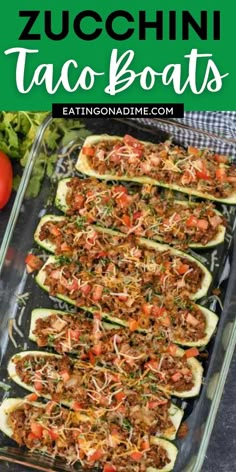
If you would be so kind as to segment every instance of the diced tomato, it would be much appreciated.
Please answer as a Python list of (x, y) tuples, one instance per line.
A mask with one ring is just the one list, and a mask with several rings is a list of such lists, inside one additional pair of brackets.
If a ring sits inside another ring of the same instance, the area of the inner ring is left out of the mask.
[(56, 440), (57, 439), (59, 435), (57, 431), (53, 430), (48, 430), (48, 434), (49, 434), (52, 440)]
[(151, 313), (153, 316), (158, 317), (162, 316), (164, 314), (165, 310), (165, 308), (163, 307), (159, 307), (154, 305), (152, 308)]
[(140, 445), (140, 446), (143, 451), (148, 449), (150, 448), (150, 444), (148, 440), (149, 439), (146, 439), (142, 441)]
[(124, 215), (121, 217), (122, 223), (126, 226), (130, 227), (131, 225), (131, 220), (130, 216), (126, 214), (127, 215)]
[(226, 169), (222, 167), (222, 168), (220, 167), (218, 168), (217, 168), (215, 172), (216, 178), (216, 179), (221, 181), (225, 181), (227, 176), (226, 175)]
[(118, 193), (122, 193), (127, 194), (128, 192), (127, 188), (125, 186), (121, 185), (117, 185), (112, 188), (114, 194)]
[(62, 377), (64, 383), (66, 383), (70, 378), (70, 374), (68, 370), (65, 369), (60, 372), (60, 376)]
[(178, 268), (177, 267), (177, 272), (181, 275), (185, 274), (189, 269), (189, 265), (187, 264), (180, 264)]
[(34, 388), (38, 391), (44, 390), (43, 389), (43, 384), (41, 378), (42, 380), (42, 375), (41, 373), (36, 371), (35, 376), (37, 380), (34, 381)]
[(168, 352), (169, 352), (171, 356), (175, 356), (177, 351), (177, 346), (174, 344), (170, 344), (168, 347)]
[(179, 372), (177, 372), (171, 376), (171, 379), (174, 381), (172, 382), (177, 382), (182, 376), (183, 375)]
[(201, 170), (203, 171), (196, 170), (196, 175), (198, 179), (205, 180), (211, 180), (211, 177), (208, 173), (207, 175), (207, 171)]
[(31, 402), (38, 401), (36, 400), (40, 397), (35, 393), (33, 393), (28, 395), (27, 394), (26, 399)]
[(185, 356), (186, 358), (190, 358), (195, 357), (199, 355), (199, 352), (197, 348), (195, 347), (194, 347), (187, 349), (185, 352)]
[(130, 196), (125, 193), (122, 194), (118, 196), (117, 196), (115, 200), (116, 200), (117, 204), (123, 208), (128, 207), (130, 205), (132, 198), (131, 196)]
[(140, 211), (136, 211), (138, 212), (134, 212), (133, 216), (133, 220), (135, 221), (139, 219), (142, 215), (142, 212)]
[(214, 159), (219, 163), (228, 163), (229, 160), (227, 156), (218, 154), (214, 154)]
[(83, 146), (82, 151), (85, 155), (89, 157), (93, 157), (95, 152), (95, 149), (91, 146)]
[(42, 425), (36, 422), (32, 422), (30, 426), (31, 428), (31, 432), (36, 436), (34, 437), (41, 438), (43, 433), (43, 429)]
[(32, 271), (39, 270), (43, 265), (43, 261), (41, 261), (41, 259), (35, 255), (31, 253), (30, 253), (26, 256), (25, 261), (28, 274), (29, 273), (34, 272)]
[(73, 203), (76, 209), (80, 209), (83, 208), (84, 203), (85, 199), (85, 197), (81, 194), (77, 194), (74, 196), (74, 200)]
[(145, 364), (145, 368), (150, 368), (157, 369), (158, 367), (158, 361), (154, 360), (150, 360)]
[(193, 326), (197, 326), (199, 323), (199, 321), (190, 313), (188, 313), (186, 319), (187, 322)]
[(130, 331), (134, 331), (138, 329), (139, 327), (139, 322), (135, 320), (129, 320), (129, 323), (128, 321)]
[(95, 364), (95, 358), (93, 352), (90, 350), (88, 353), (89, 358), (89, 362), (93, 365)]
[(120, 301), (125, 301), (123, 302), (127, 301), (128, 297), (128, 294), (123, 293), (119, 295), (118, 298)]
[(93, 301), (97, 302), (98, 301), (101, 299), (103, 290), (103, 287), (99, 285), (97, 285), (93, 288), (92, 297)]
[[(123, 139), (124, 143), (128, 145), (129, 146), (133, 147), (136, 151), (143, 151), (144, 147), (143, 143), (142, 143), (137, 139), (127, 134), (126, 134)], [(140, 152), (139, 154), (141, 155)]]
[(189, 146), (188, 149), (189, 154), (195, 155), (199, 155), (200, 151), (199, 149), (192, 146)]
[(81, 410), (82, 409), (82, 405), (81, 403), (77, 401), (73, 401), (72, 405), (72, 409), (77, 412)]
[(95, 452), (88, 457), (88, 461), (92, 463), (98, 461), (103, 455), (103, 451), (101, 449), (97, 449)]
[(209, 225), (208, 221), (205, 219), (199, 219), (197, 225), (198, 228), (202, 230), (207, 230), (209, 226)]
[(82, 285), (80, 288), (80, 290), (86, 297), (89, 294), (92, 288), (93, 287), (89, 284), (84, 284), (86, 285)]
[(117, 468), (112, 465), (107, 463), (108, 464), (105, 464), (103, 468), (103, 472), (116, 472), (117, 470)]
[(146, 316), (150, 316), (152, 311), (153, 305), (146, 303), (142, 306), (142, 310), (143, 312)]
[(96, 258), (102, 258), (107, 256), (107, 253), (104, 251), (100, 251), (100, 252), (96, 254)]
[(194, 215), (190, 215), (186, 222), (186, 226), (189, 227), (196, 227), (198, 222), (198, 220)]
[(135, 451), (131, 453), (130, 456), (132, 459), (132, 460), (136, 461), (140, 461), (142, 459), (143, 455), (143, 453), (138, 451)]
[(115, 394), (115, 396), (117, 403), (119, 403), (123, 401), (124, 399), (125, 401), (126, 395), (124, 392), (119, 392)]
[(77, 329), (70, 329), (69, 327), (67, 334), (68, 338), (72, 339), (70, 340), (78, 341), (80, 337), (81, 332)]
[(94, 355), (99, 356), (102, 352), (102, 344), (101, 342), (92, 347), (92, 350), (93, 354), (96, 354)]

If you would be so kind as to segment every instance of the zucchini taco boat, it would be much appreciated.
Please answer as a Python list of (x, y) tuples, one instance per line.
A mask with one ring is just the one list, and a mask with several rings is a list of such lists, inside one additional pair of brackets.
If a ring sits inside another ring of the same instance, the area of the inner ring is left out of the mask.
[[(29, 338), (33, 341), (37, 343), (38, 347), (53, 347), (58, 353), (72, 353), (89, 351), (91, 348), (104, 351), (104, 348), (109, 345), (115, 332), (120, 330), (120, 325), (109, 323), (102, 321), (102, 317), (95, 314), (94, 318), (89, 318), (82, 313), (73, 314), (55, 310), (40, 308), (32, 310)], [(215, 329), (218, 319), (215, 314), (205, 308), (199, 307), (188, 301), (184, 307), (182, 300), (180, 310), (176, 309), (169, 314), (157, 306), (155, 307), (150, 304), (146, 304), (142, 307), (146, 310), (142, 319), (137, 320), (137, 330), (146, 333), (150, 331), (157, 337), (164, 337), (171, 342), (186, 346), (203, 346), (208, 343)], [(159, 316), (153, 317), (153, 324), (148, 313), (159, 309)], [(133, 322), (127, 323), (128, 327), (136, 326), (135, 319)], [(141, 322), (146, 325), (146, 328), (141, 328)], [(191, 306), (191, 312), (187, 307)]]
[(26, 446), (29, 450), (41, 452), (52, 457), (60, 457), (69, 464), (79, 463), (87, 469), (97, 467), (104, 472), (121, 472), (142, 470), (146, 472), (169, 472), (173, 469), (177, 454), (177, 448), (167, 440), (152, 436), (148, 436), (135, 430), (130, 439), (130, 432), (118, 423), (93, 422), (90, 418), (82, 416), (79, 412), (72, 412), (53, 402), (45, 404), (26, 399), (13, 398), (5, 399), (0, 407), (0, 427), (1, 431), (22, 446)]
[(95, 135), (86, 139), (79, 155), (76, 165), (76, 169), (83, 174), (100, 179), (130, 181), (164, 187), (188, 194), (228, 204), (236, 204), (236, 167), (230, 164), (227, 156), (219, 155), (207, 149), (202, 150), (191, 147), (185, 148), (173, 144), (169, 141), (157, 144), (141, 141), (128, 135), (123, 136)]
[[(73, 408), (74, 402), (79, 401), (80, 405), (85, 409), (95, 404), (106, 406), (107, 408), (116, 407), (119, 402), (130, 404), (129, 393), (125, 388), (130, 388), (132, 397), (134, 390), (137, 394), (136, 402), (140, 404), (142, 393), (148, 394), (148, 401), (155, 400), (154, 388), (156, 392), (160, 391), (183, 398), (197, 396), (201, 387), (203, 369), (199, 361), (193, 357), (187, 358), (184, 350), (174, 345), (162, 345), (153, 338), (152, 342), (156, 344), (159, 351), (155, 351), (149, 341), (136, 356), (123, 357), (119, 350), (119, 339), (117, 335), (113, 340), (114, 349), (110, 356), (111, 362), (107, 356), (103, 363), (96, 364), (96, 355), (93, 351), (88, 362), (65, 355), (64, 356), (38, 351), (27, 351), (18, 353), (11, 358), (8, 365), (9, 376), (22, 387), (46, 397), (62, 403)], [(122, 398), (116, 396), (120, 391), (125, 394)]]
[(58, 208), (68, 215), (77, 215), (83, 221), (99, 224), (101, 226), (115, 229), (127, 234), (132, 234), (178, 246), (184, 249), (190, 247), (199, 249), (213, 247), (223, 242), (225, 235), (225, 223), (223, 215), (214, 208), (212, 202), (202, 202), (196, 203), (165, 198), (159, 194), (156, 186), (142, 185), (139, 190), (131, 190), (122, 185), (112, 185), (93, 179), (81, 179), (74, 177), (61, 180), (58, 185), (55, 203)]
[[(83, 282), (86, 277), (82, 272), (88, 270), (93, 274), (93, 278), (99, 284), (98, 279), (108, 287), (113, 279), (112, 293), (118, 293), (123, 292), (122, 280), (128, 290), (127, 278), (134, 282), (135, 290), (152, 285), (157, 293), (165, 293), (170, 291), (174, 293), (184, 293), (194, 300), (203, 297), (207, 292), (212, 280), (210, 272), (198, 259), (174, 248), (149, 240), (132, 236), (127, 237), (113, 230), (86, 225), (78, 229), (76, 219), (68, 222), (62, 217), (47, 214), (41, 221), (35, 233), (35, 241), (45, 249), (57, 254), (57, 263), (65, 261), (77, 263), (76, 277)], [(30, 254), (25, 261), (31, 270)], [(135, 278), (139, 281), (135, 285)]]
[(81, 363), (68, 357), (64, 357), (38, 351), (30, 351), (25, 353), (20, 353), (12, 358), (8, 366), (9, 374), (17, 384), (43, 397), (57, 402), (89, 416), (102, 417), (108, 422), (116, 418), (115, 410), (123, 422), (129, 422), (131, 427), (139, 427), (147, 434), (155, 433), (169, 439), (174, 439), (183, 415), (183, 411), (170, 402), (170, 397), (156, 388), (154, 392), (149, 386), (138, 381), (133, 386), (131, 380), (108, 369), (102, 368), (95, 368), (89, 364)]

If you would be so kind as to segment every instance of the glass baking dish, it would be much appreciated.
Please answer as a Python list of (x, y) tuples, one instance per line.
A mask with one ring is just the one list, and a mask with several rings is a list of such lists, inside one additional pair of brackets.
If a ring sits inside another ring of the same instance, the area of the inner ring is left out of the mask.
[[(10, 390), (6, 392), (0, 388), (0, 401), (7, 397), (23, 396), (27, 393), (8, 379), (6, 367), (10, 357), (18, 351), (37, 348), (35, 344), (28, 340), (29, 325), (31, 309), (40, 307), (66, 309), (65, 303), (48, 297), (34, 282), (33, 277), (26, 275), (24, 257), (35, 245), (33, 241), (33, 234), (40, 218), (46, 211), (58, 213), (53, 204), (58, 179), (75, 174), (72, 163), (78, 153), (79, 147), (68, 158), (60, 158), (55, 164), (54, 172), (51, 178), (45, 177), (43, 181), (37, 198), (26, 200), (25, 195), (32, 171), (40, 153), (46, 151), (43, 139), (46, 131), (48, 135), (52, 118), (49, 116), (40, 127), (26, 166), (0, 249), (0, 301), (1, 305), (0, 336), (1, 355), (0, 380), (9, 384)], [(219, 324), (216, 334), (207, 347), (208, 356), (204, 361), (204, 380), (201, 392), (197, 398), (186, 401), (173, 400), (185, 410), (185, 419), (188, 424), (189, 431), (187, 436), (176, 441), (179, 452), (174, 472), (200, 472), (204, 459), (236, 341), (235, 313), (236, 309), (236, 258), (235, 207), (223, 205), (216, 205), (224, 214), (228, 224), (225, 243), (212, 250), (205, 250), (192, 253), (208, 266), (213, 276), (213, 288), (220, 288), (222, 305), (213, 293), (198, 302), (210, 308), (219, 315)], [(179, 125), (172, 122), (157, 120), (153, 123), (138, 122), (134, 120), (111, 120), (98, 118), (94, 119), (80, 120), (92, 134), (108, 133), (118, 135), (131, 134), (141, 139), (157, 142), (171, 137), (181, 145)], [(11, 462), (11, 471), (16, 472), (22, 470), (18, 464), (33, 469), (57, 472), (79, 470), (76, 466), (67, 466), (59, 460), (55, 460), (39, 454), (31, 454), (17, 447), (14, 443), (0, 432), (0, 460)], [(236, 150), (236, 143), (192, 129), (188, 136), (193, 147), (197, 139), (206, 139), (209, 147), (209, 140), (212, 148), (223, 146), (225, 154), (230, 155)], [(58, 147), (58, 154), (64, 154), (79, 141), (72, 124), (70, 142)], [(9, 322), (13, 324), (15, 346), (9, 338), (8, 328)], [(1, 471), (6, 472), (9, 468), (6, 463), (1, 463)], [(187, 133), (188, 128), (184, 127)]]

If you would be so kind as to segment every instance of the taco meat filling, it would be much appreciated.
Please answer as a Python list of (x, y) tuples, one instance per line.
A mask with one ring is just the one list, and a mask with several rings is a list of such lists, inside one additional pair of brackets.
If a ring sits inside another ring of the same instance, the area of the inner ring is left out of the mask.
[(152, 445), (149, 437), (135, 430), (131, 431), (125, 425), (115, 417), (112, 422), (108, 422), (63, 408), (55, 402), (51, 402), (39, 406), (26, 401), (8, 415), (8, 423), (13, 431), (12, 438), (21, 446), (25, 446), (32, 451), (41, 451), (53, 457), (59, 456), (72, 465), (77, 462), (87, 469), (99, 466), (105, 472), (110, 471), (114, 472), (128, 470), (134, 472), (145, 472), (147, 467), (164, 468), (170, 461), (168, 453), (162, 446)]
[(149, 177), (165, 184), (174, 184), (184, 188), (189, 187), (203, 194), (207, 193), (217, 198), (226, 198), (232, 195), (236, 189), (236, 165), (229, 165), (229, 161), (227, 156), (217, 154), (207, 149), (201, 150), (193, 147), (183, 148), (168, 141), (163, 143), (155, 144), (150, 143), (144, 144), (137, 139), (125, 134), (124, 138), (114, 140), (102, 140), (95, 144), (84, 146), (81, 151), (87, 156), (90, 167), (100, 175), (105, 174), (133, 177)]
[(66, 202), (69, 208), (67, 212), (68, 215), (80, 215), (82, 221), (99, 224), (104, 227), (117, 229), (126, 234), (133, 234), (151, 239), (162, 240), (169, 244), (173, 243), (184, 249), (191, 244), (200, 244), (204, 246), (215, 238), (218, 233), (220, 225), (225, 224), (223, 217), (216, 212), (212, 203), (208, 202), (192, 204), (182, 204), (164, 195), (159, 195), (157, 187), (149, 185), (144, 185), (138, 190), (129, 190), (123, 185), (115, 185), (111, 186), (93, 179), (80, 179), (75, 177), (67, 182)]

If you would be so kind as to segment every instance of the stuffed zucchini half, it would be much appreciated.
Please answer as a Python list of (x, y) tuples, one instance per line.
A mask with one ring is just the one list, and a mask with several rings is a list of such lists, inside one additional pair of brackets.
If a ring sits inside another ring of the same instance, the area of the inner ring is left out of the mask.
[(224, 216), (216, 210), (211, 202), (201, 202), (197, 203), (170, 199), (163, 199), (157, 192), (157, 187), (141, 186), (139, 191), (131, 191), (123, 185), (109, 185), (104, 182), (100, 182), (95, 179), (81, 179), (74, 177), (61, 180), (58, 185), (55, 203), (60, 210), (69, 215), (81, 216), (82, 220), (97, 224), (101, 226), (118, 230), (126, 234), (132, 234), (178, 246), (185, 249), (189, 247), (201, 249), (213, 247), (223, 242), (225, 235)]
[[(100, 284), (105, 283), (107, 291), (111, 282), (111, 273), (116, 276), (116, 281), (111, 288), (110, 292), (114, 294), (124, 292), (125, 284), (128, 291), (127, 274), (135, 281), (135, 277), (140, 281), (135, 284), (135, 290), (140, 292), (140, 288), (144, 290), (147, 285), (153, 285), (157, 293), (175, 292), (188, 294), (191, 299), (197, 299), (206, 295), (212, 280), (211, 274), (205, 266), (195, 257), (166, 245), (142, 238), (128, 238), (119, 232), (108, 229), (88, 225), (78, 228), (76, 219), (69, 222), (63, 217), (51, 215), (46, 215), (41, 220), (35, 234), (35, 241), (47, 250), (57, 254), (59, 262), (69, 258), (80, 263), (85, 271), (87, 266), (93, 273), (93, 280), (98, 279), (95, 283)], [(77, 270), (77, 277), (85, 283), (85, 274)]]
[[(51, 399), (72, 409), (97, 418), (102, 417), (109, 423), (113, 412), (122, 405), (122, 408), (118, 416), (122, 415), (124, 423), (128, 420), (130, 424), (134, 428), (138, 426), (148, 435), (155, 431), (161, 436), (173, 440), (182, 420), (183, 411), (170, 402), (170, 397), (156, 388), (154, 393), (149, 386), (141, 383), (132, 385), (132, 380), (126, 377), (122, 377), (108, 369), (85, 365), (68, 357), (60, 356), (39, 351), (28, 351), (14, 356), (10, 361), (8, 368), (9, 375), (20, 386), (47, 399)], [(150, 421), (145, 421), (145, 415)], [(103, 389), (99, 390), (102, 384)]]
[[(82, 361), (67, 355), (61, 355), (40, 351), (26, 351), (15, 354), (10, 360), (8, 366), (8, 374), (15, 382), (31, 391), (49, 398), (56, 398), (65, 405), (73, 408), (79, 393), (80, 403), (87, 410), (91, 405), (101, 407), (115, 406), (120, 401), (120, 397), (113, 394), (117, 389), (117, 382), (121, 387), (122, 391), (126, 389), (125, 399), (129, 397), (128, 388), (141, 393), (137, 396), (137, 401), (141, 402), (140, 396), (144, 390), (153, 401), (158, 392), (163, 392), (168, 395), (174, 395), (181, 398), (185, 398), (197, 396), (201, 388), (203, 369), (199, 361), (193, 357), (187, 358), (184, 350), (176, 346), (174, 353), (168, 349), (161, 348), (161, 354), (151, 359), (147, 352), (132, 360), (132, 368), (128, 362), (122, 363), (122, 356), (116, 355), (116, 360), (113, 364), (113, 369), (109, 369), (109, 361), (102, 366), (96, 365), (95, 355), (91, 356), (91, 362)], [(105, 383), (102, 395), (99, 387)], [(82, 386), (80, 380), (83, 372), (83, 379)], [(92, 400), (87, 392), (92, 393)], [(156, 384), (155, 394), (153, 388)]]
[[(85, 468), (97, 467), (104, 472), (110, 472), (132, 470), (138, 465), (143, 463), (145, 472), (169, 472), (173, 470), (177, 454), (177, 448), (167, 440), (151, 436), (139, 441), (140, 434), (136, 436), (132, 435), (132, 441), (128, 438), (129, 432), (118, 425), (112, 431), (111, 424), (103, 422), (103, 426), (98, 422), (94, 424), (91, 419), (78, 412), (73, 413), (54, 402), (46, 405), (42, 403), (18, 398), (9, 398), (4, 400), (0, 407), (0, 428), (2, 432), (22, 446), (26, 446), (28, 449), (59, 457), (69, 464), (81, 463)], [(78, 428), (83, 425), (83, 435)], [(125, 444), (125, 455), (121, 453)], [(67, 429), (65, 435), (65, 424)]]
[[(58, 352), (76, 353), (78, 351), (85, 355), (91, 349), (96, 349), (99, 337), (98, 352), (105, 352), (104, 348), (112, 342), (112, 338), (116, 332), (119, 333), (121, 325), (109, 323), (103, 321), (95, 316), (93, 319), (89, 318), (81, 313), (74, 314), (56, 310), (40, 308), (32, 310), (29, 338), (41, 347), (49, 346), (54, 348)], [(205, 330), (200, 338), (198, 324), (203, 323), (202, 319), (194, 316), (193, 310), (187, 315), (181, 310), (178, 317), (174, 318), (173, 313), (166, 318), (163, 312), (162, 316), (155, 318), (148, 331), (140, 328), (137, 330), (147, 335), (151, 330), (152, 335), (158, 337), (162, 336), (167, 338), (171, 342), (185, 346), (194, 347), (205, 346), (209, 341), (215, 330), (218, 319), (215, 314), (200, 306), (196, 308), (200, 310), (203, 316)], [(172, 323), (167, 327), (166, 319), (170, 319)], [(186, 317), (185, 326), (181, 328)]]
[(156, 185), (199, 197), (208, 199), (228, 204), (236, 204), (236, 170), (234, 165), (230, 166), (227, 157), (213, 153), (206, 149), (202, 150), (190, 147), (187, 150), (169, 142), (156, 144), (140, 141), (128, 135), (123, 137), (104, 135), (96, 135), (88, 137), (85, 141), (78, 158), (76, 169), (83, 174), (100, 179), (139, 182), (137, 183)]

